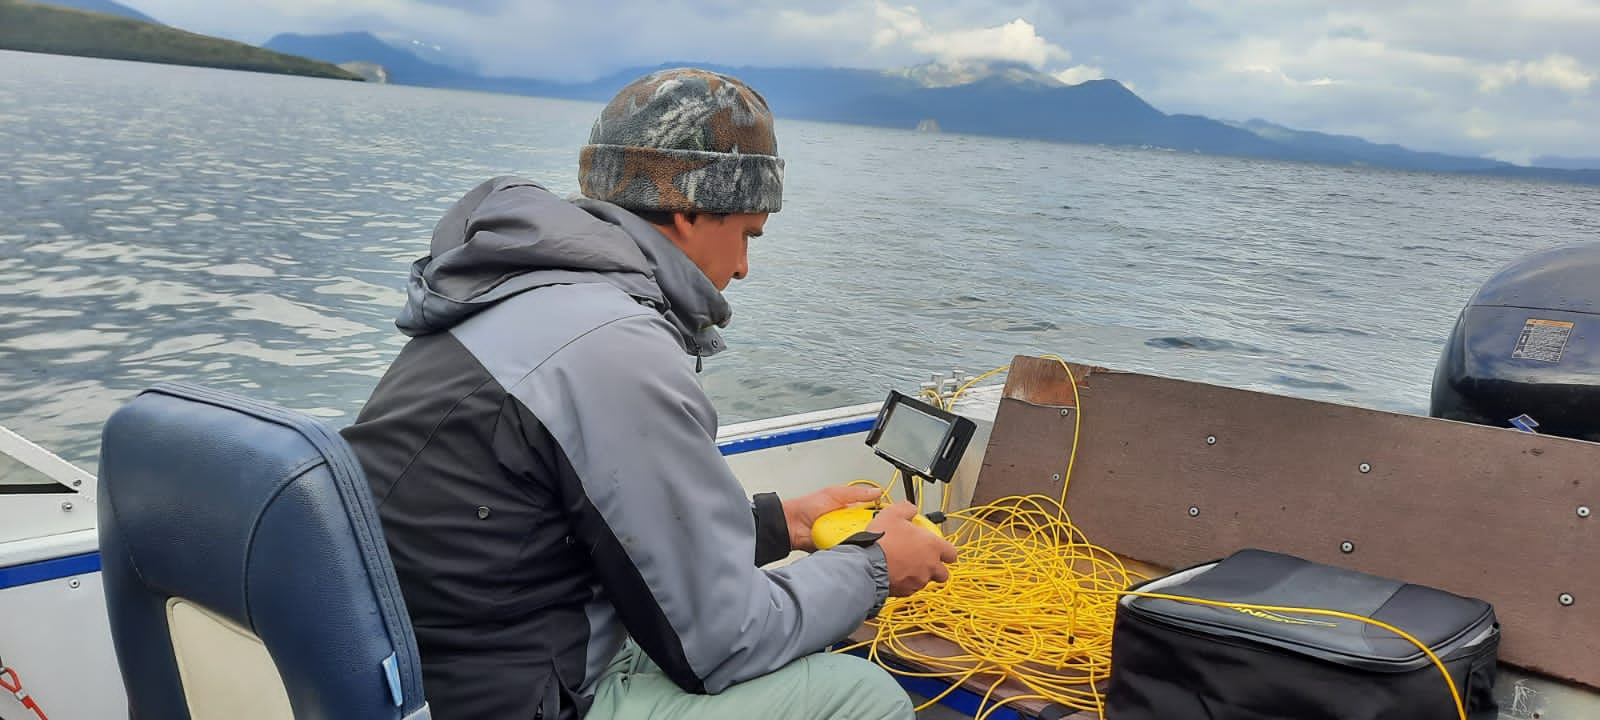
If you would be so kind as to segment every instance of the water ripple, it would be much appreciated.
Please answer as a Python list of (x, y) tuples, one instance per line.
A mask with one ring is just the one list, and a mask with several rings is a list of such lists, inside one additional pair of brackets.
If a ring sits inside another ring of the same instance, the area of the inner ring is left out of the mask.
[[(1213, 383), (1411, 412), (1423, 411), (1439, 346), (1472, 290), (1503, 263), (1542, 247), (1594, 240), (1596, 188), (1406, 173), (786, 122), (786, 203), (751, 249), (752, 277), (731, 289), (730, 351), (708, 362), (703, 378), (725, 421), (876, 400), (956, 366), (979, 372), (1023, 353), (1055, 352), (1074, 360)], [(493, 174), (522, 173), (566, 196), (577, 191), (575, 159), (599, 105), (4, 52), (0, 113), (13, 152), (0, 172), (0, 422), (92, 468), (100, 424), (119, 403), (154, 381), (188, 380), (246, 393), (342, 424), (353, 416), (406, 338), (393, 327), (410, 263), (426, 253), (434, 224), (462, 193)]]

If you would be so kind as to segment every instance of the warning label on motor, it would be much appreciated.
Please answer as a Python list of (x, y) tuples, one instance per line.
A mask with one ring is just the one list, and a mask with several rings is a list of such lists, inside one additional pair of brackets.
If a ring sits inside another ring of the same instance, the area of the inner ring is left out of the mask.
[(1536, 319), (1528, 319), (1520, 335), (1513, 354), (1513, 358), (1555, 363), (1560, 361), (1574, 325), (1570, 322)]

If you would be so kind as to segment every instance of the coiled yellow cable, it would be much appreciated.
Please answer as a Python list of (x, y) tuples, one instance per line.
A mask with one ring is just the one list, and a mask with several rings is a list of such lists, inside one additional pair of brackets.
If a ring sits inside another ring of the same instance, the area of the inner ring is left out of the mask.
[[(1149, 578), (1127, 568), (1116, 555), (1091, 543), (1066, 515), (1065, 502), (1081, 427), (1082, 403), (1072, 382), (1076, 408), (1073, 445), (1059, 500), (1039, 495), (1012, 497), (947, 514), (956, 525), (947, 537), (959, 548), (960, 560), (952, 566), (950, 580), (904, 598), (891, 598), (869, 625), (877, 631), (872, 639), (840, 651), (865, 649), (869, 658), (898, 675), (944, 679), (950, 687), (916, 709), (922, 710), (974, 679), (988, 686), (976, 719), (984, 720), (1005, 705), (1034, 699), (1104, 716), (1103, 695), (1096, 686), (1110, 677), (1113, 626), (1119, 598), (1127, 595), (1235, 609), (1335, 617), (1366, 623), (1387, 630), (1417, 646), (1443, 675), (1460, 720), (1468, 720), (1460, 693), (1441, 660), (1422, 642), (1398, 628), (1376, 620), (1338, 611), (1219, 602), (1157, 593), (1129, 592), (1127, 587)], [(932, 657), (908, 645), (908, 639), (929, 634), (958, 645), (961, 654)], [(940, 405), (949, 411), (961, 395), (982, 380), (1010, 369), (1006, 365), (967, 381)], [(993, 693), (1009, 679), (1027, 691), (992, 703)], [(886, 661), (886, 655), (927, 668), (922, 672), (909, 671)], [(1045, 355), (1061, 364), (1072, 378), (1070, 367), (1059, 356)], [(941, 507), (948, 507), (949, 492), (946, 484)]]

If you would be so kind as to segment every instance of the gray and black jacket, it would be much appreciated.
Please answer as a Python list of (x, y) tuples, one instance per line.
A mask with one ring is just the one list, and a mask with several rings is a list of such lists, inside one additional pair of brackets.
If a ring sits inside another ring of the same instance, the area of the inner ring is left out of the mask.
[(484, 183), (459, 200), (437, 225), (429, 255), (414, 264), (399, 325), (409, 339), (353, 425), (343, 430), (369, 477), (422, 655), (426, 694), (437, 720), (575, 718), (587, 709), (597, 677), (629, 635), (688, 693), (715, 693), (838, 641), (876, 611), (888, 593), (887, 571), (881, 548), (844, 547), (809, 555), (776, 570), (759, 567), (789, 554), (787, 529), (776, 497), (749, 498), (715, 446), (717, 415), (697, 380), (695, 364), (724, 347), (718, 330), (731, 316), (725, 299), (696, 266), (651, 225), (617, 206), (588, 200), (565, 201), (532, 182), (504, 176)]

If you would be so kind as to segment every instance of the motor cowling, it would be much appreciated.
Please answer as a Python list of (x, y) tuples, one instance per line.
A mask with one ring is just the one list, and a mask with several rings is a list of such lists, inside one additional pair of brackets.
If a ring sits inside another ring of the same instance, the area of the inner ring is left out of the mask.
[(1437, 365), (1431, 393), (1430, 416), (1600, 442), (1600, 243), (1548, 249), (1519, 259), (1489, 278), (1462, 309)]

